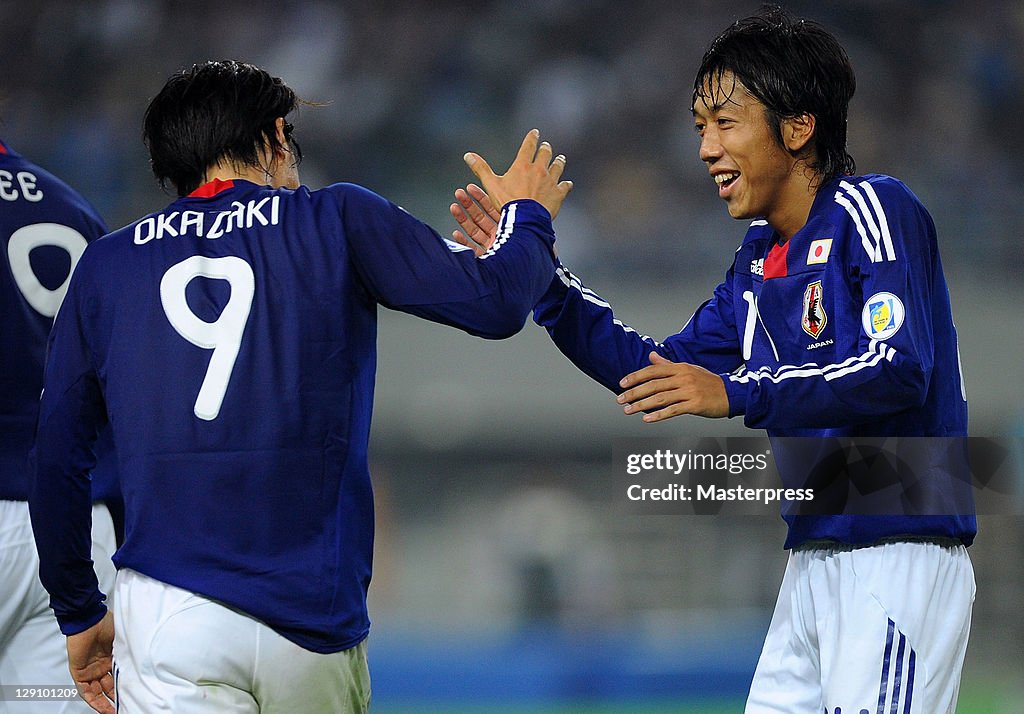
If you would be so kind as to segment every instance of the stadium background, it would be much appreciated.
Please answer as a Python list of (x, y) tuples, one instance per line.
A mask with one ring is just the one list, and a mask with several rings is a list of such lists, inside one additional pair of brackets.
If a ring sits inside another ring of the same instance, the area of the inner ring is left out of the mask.
[[(537, 126), (569, 160), (567, 174), (577, 185), (556, 224), (562, 258), (640, 331), (659, 337), (675, 332), (721, 277), (744, 230), (728, 218), (698, 157), (688, 107), (693, 72), (708, 41), (728, 23), (757, 9), (755, 2), (580, 2), (557, 0), (502, 2), (132, 2), (17, 2), (0, 0), (0, 137), (79, 188), (115, 228), (168, 202), (150, 176), (139, 129), (145, 104), (172, 71), (198, 60), (231, 57), (261, 64), (322, 107), (303, 109), (295, 123), (306, 156), (301, 175), (313, 187), (340, 180), (359, 182), (387, 196), (447, 234), (455, 226), (446, 212), (452, 189), (471, 178), (459, 157), (471, 148), (503, 167), (526, 129)], [(782, 522), (776, 517), (621, 516), (598, 476), (608, 470), (615, 437), (745, 434), (735, 421), (674, 420), (651, 428), (620, 415), (609, 394), (576, 371), (533, 325), (507, 343), (489, 343), (382, 309), (378, 392), (372, 448), (379, 514), (370, 647), (376, 712), (739, 711), (785, 564)], [(1024, 6), (1016, 2), (855, 0), (841, 3), (790, 2), (788, 8), (822, 21), (841, 37), (856, 67), (859, 87), (850, 114), (850, 145), (861, 172), (887, 172), (907, 181), (936, 219), (959, 330), (974, 436), (1024, 435), (1020, 369), (1024, 199)], [(973, 632), (960, 712), (1021, 712), (1024, 699), (1024, 518), (985, 516), (973, 555), (979, 585)]]

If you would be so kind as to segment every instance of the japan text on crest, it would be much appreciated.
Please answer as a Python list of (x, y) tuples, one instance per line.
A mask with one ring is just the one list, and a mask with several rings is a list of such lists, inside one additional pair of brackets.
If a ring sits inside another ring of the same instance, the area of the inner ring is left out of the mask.
[(822, 297), (822, 282), (819, 280), (807, 285), (803, 296), (802, 325), (803, 330), (813, 338), (817, 338), (822, 332), (827, 322), (827, 315), (824, 308)]

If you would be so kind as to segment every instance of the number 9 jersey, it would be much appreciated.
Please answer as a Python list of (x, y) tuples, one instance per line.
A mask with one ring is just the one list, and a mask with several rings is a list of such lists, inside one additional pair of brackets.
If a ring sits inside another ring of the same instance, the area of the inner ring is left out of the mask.
[[(39, 425), (37, 485), (31, 500), (34, 518), (81, 518), (81, 508), (60, 495), (80, 482), (89, 460), (87, 448), (98, 426), (109, 418), (118, 454), (125, 504), (125, 538), (114, 563), (245, 612), (306, 649), (329, 653), (350, 648), (367, 636), (366, 594), (371, 572), (373, 508), (367, 453), (376, 362), (376, 315), (378, 303), (495, 340), (518, 332), (555, 273), (549, 212), (532, 200), (512, 202), (503, 211), (496, 248), (481, 256), (445, 239), (400, 208), (361, 186), (336, 184), (323, 189), (273, 189), (240, 180), (216, 181), (95, 243), (84, 254), (54, 328)], [(56, 564), (77, 541), (67, 532), (61, 541), (39, 543), (43, 577), (64, 633), (86, 629), (105, 612), (86, 560)]]

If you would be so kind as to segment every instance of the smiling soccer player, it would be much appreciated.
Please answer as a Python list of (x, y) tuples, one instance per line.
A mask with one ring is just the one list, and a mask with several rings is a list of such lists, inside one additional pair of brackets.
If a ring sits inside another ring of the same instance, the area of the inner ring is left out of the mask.
[[(700, 156), (731, 216), (750, 223), (723, 282), (677, 334), (657, 342), (616, 320), (609, 305), (563, 266), (533, 313), (561, 351), (592, 378), (615, 392), (624, 411), (652, 423), (685, 414), (742, 418), (747, 426), (768, 430), (778, 456), (787, 452), (783, 437), (810, 439), (813, 446), (833, 437), (966, 437), (967, 403), (960, 371), (956, 334), (933, 221), (916, 196), (899, 180), (882, 174), (857, 175), (846, 149), (847, 109), (855, 88), (854, 72), (840, 43), (821, 26), (772, 8), (731, 25), (709, 46), (696, 75), (691, 103)], [(966, 549), (977, 534), (973, 506), (960, 463), (941, 454), (919, 475), (913, 499), (897, 493), (880, 510), (807, 513), (784, 506), (790, 558), (745, 708), (748, 714), (884, 711), (905, 714), (955, 711), (975, 592), (973, 571)], [(451, 211), (462, 227), (455, 239), (482, 252), (495, 228), (485, 194), (474, 186), (458, 191)], [(809, 466), (790, 458), (778, 464), (784, 487), (807, 487)], [(832, 486), (849, 487), (845, 472), (827, 474)]]

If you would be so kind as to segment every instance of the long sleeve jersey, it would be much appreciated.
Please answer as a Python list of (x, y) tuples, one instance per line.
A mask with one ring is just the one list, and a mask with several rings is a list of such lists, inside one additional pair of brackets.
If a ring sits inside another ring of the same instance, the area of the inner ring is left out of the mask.
[[(106, 227), (97, 212), (84, 198), (55, 176), (26, 159), (0, 141), (0, 312), (4, 328), (0, 336), (0, 500), (28, 501), (30, 478), (28, 456), (32, 446), (42, 387), (47, 338), (55, 315), (67, 290), (72, 271), (87, 245), (106, 233)], [(116, 476), (111, 463), (105, 458), (101, 476), (93, 483), (93, 495), (97, 500), (117, 497)]]
[(37, 532), (42, 577), (63, 632), (79, 632), (97, 622), (106, 611), (87, 557), (83, 476), (92, 460), (89, 446), (100, 424), (110, 423), (118, 455), (125, 505), (125, 537), (114, 564), (238, 608), (310, 651), (333, 652), (353, 647), (368, 634), (366, 596), (371, 574), (373, 507), (367, 452), (375, 374), (377, 304), (457, 327), (484, 338), (505, 338), (519, 331), (554, 274), (553, 237), (549, 213), (533, 200), (512, 201), (503, 211), (498, 242), (483, 257), (446, 240), (402, 209), (359, 185), (337, 184), (319, 190), (271, 188), (238, 180), (213, 182), (89, 246), (82, 257), (52, 332), (36, 445), (37, 479), (30, 503), (33, 521), (66, 523), (65, 528)]
[[(900, 181), (884, 175), (844, 176), (819, 188), (805, 226), (784, 243), (764, 220), (753, 220), (724, 280), (678, 333), (658, 342), (615, 319), (610, 306), (561, 265), (551, 287), (535, 308), (535, 321), (546, 328), (559, 349), (590, 377), (617, 393), (621, 377), (648, 365), (652, 349), (672, 361), (696, 364), (721, 375), (728, 395), (730, 416), (742, 416), (747, 427), (766, 429), (780, 450), (784, 437), (961, 437), (967, 434), (967, 406), (948, 291), (941, 266), (933, 221), (916, 196)], [(953, 538), (969, 544), (977, 531), (971, 498), (962, 492), (969, 479), (952, 464), (929, 475), (922, 484), (936, 493), (926, 503), (950, 503), (948, 511), (911, 515), (783, 515), (789, 526), (786, 548), (820, 540), (856, 545), (888, 538), (919, 537)], [(808, 473), (779, 466), (786, 486), (805, 487)]]

